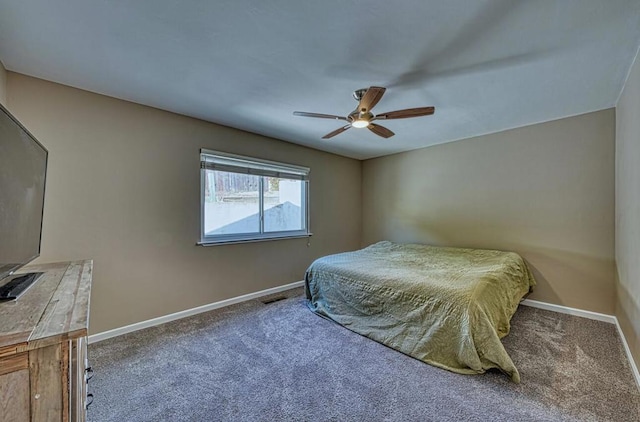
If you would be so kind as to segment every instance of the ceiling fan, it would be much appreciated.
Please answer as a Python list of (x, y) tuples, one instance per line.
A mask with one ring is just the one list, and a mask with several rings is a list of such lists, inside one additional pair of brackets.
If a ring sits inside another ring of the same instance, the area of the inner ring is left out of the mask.
[(377, 120), (384, 120), (410, 118), (435, 114), (435, 107), (424, 107), (405, 109), (382, 113), (374, 115), (371, 110), (380, 100), (387, 89), (383, 87), (371, 86), (372, 87), (356, 90), (353, 94), (354, 99), (359, 102), (357, 108), (345, 117), (333, 115), (296, 111), (292, 114), (298, 116), (331, 119), (346, 121), (349, 123), (329, 133), (322, 137), (322, 139), (329, 139), (347, 130), (352, 127), (357, 128), (367, 128), (374, 133), (382, 137), (387, 138), (394, 136), (394, 132), (373, 122)]

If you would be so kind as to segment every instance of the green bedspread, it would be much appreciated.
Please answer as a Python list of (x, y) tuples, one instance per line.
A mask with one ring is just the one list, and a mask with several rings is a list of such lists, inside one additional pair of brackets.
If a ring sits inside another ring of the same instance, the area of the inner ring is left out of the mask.
[(311, 310), (336, 322), (353, 331), (432, 365), (462, 374), (482, 373), (491, 368), (498, 368), (508, 374), (514, 382), (519, 382), (519, 373), (499, 340), (510, 332), (510, 320), (522, 297), (534, 287), (535, 281), (523, 259), (517, 253), (486, 250), (447, 248), (413, 244), (399, 244), (383, 241), (357, 251), (327, 256), (316, 260), (309, 268), (305, 276), (307, 298)]

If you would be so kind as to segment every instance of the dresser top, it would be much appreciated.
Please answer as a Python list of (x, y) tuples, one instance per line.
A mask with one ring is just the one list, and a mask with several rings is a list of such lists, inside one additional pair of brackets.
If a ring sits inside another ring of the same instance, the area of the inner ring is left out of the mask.
[(92, 273), (92, 260), (65, 262), (26, 266), (15, 273), (40, 272), (44, 273), (35, 284), (16, 300), (0, 302), (0, 349), (15, 345), (24, 350), (34, 349), (69, 339), (86, 336), (88, 331), (90, 294)]

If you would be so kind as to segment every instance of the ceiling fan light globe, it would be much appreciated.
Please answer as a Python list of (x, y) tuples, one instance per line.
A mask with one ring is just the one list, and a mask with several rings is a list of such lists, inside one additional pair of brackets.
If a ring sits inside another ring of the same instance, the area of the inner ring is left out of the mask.
[(364, 128), (368, 126), (370, 122), (367, 120), (356, 120), (352, 122), (351, 125), (356, 128)]

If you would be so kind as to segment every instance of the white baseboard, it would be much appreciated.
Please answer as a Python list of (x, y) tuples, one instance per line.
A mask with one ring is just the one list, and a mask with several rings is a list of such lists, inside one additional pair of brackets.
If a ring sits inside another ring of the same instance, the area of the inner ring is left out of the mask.
[(88, 336), (88, 342), (91, 344), (128, 333), (155, 326), (179, 319), (202, 313), (250, 300), (302, 286), (304, 285), (304, 280), (295, 282), (280, 286), (216, 302), (190, 309), (151, 319)]
[(621, 339), (630, 364), (631, 368), (636, 380), (639, 390), (640, 388), (640, 372), (633, 358), (632, 354), (625, 337), (623, 332), (616, 317), (615, 324)]
[(610, 323), (615, 325), (619, 334), (633, 374), (639, 389), (640, 389), (640, 373), (632, 355), (624, 334), (621, 328), (618, 320), (616, 316), (604, 314), (553, 304), (528, 299), (524, 299), (521, 303), (523, 305), (555, 312), (567, 314), (605, 322)]
[(565, 314), (601, 321), (613, 324), (616, 324), (616, 316), (578, 309), (534, 300), (526, 299), (520, 303), (523, 305)]

